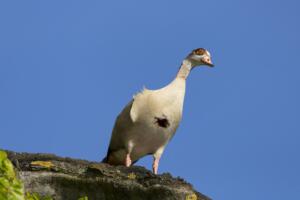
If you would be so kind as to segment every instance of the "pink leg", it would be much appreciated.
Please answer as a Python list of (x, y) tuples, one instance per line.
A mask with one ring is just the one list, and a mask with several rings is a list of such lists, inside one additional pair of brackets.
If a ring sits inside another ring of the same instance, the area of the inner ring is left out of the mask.
[(153, 164), (152, 168), (153, 166), (153, 173), (156, 174), (157, 174), (158, 170), (159, 162), (160, 158), (154, 158)]
[(130, 156), (130, 154), (126, 154), (125, 166), (128, 167), (130, 167), (132, 163)]

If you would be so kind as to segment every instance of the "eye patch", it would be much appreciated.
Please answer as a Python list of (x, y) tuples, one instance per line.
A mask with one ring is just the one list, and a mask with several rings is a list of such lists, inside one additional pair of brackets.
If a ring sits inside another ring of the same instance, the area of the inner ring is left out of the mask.
[(202, 55), (207, 54), (205, 49), (201, 48), (197, 48), (199, 49), (196, 49), (192, 52), (197, 55)]

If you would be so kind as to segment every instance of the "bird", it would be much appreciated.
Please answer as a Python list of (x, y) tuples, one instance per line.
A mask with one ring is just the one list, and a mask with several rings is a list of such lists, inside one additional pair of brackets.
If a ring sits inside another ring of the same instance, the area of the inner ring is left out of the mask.
[(117, 117), (113, 128), (108, 149), (106, 156), (102, 161), (111, 165), (124, 165), (128, 168), (135, 163), (141, 158), (147, 155), (153, 155), (152, 170), (154, 174), (158, 174), (158, 168), (160, 159), (168, 143), (174, 135), (181, 121), (186, 87), (186, 80), (192, 69), (198, 66), (206, 66), (213, 67), (213, 65), (209, 51), (203, 48), (198, 48), (191, 51), (183, 60), (179, 69), (174, 79), (166, 86), (156, 90), (150, 90), (145, 88), (140, 92), (133, 96), (132, 100), (128, 103)]

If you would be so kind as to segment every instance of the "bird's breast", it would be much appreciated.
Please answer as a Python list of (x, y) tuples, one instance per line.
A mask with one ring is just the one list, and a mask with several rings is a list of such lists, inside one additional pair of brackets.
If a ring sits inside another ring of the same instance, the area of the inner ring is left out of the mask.
[(147, 154), (151, 154), (155, 153), (158, 149), (166, 145), (175, 133), (178, 126), (181, 120), (183, 107), (185, 88), (185, 82), (181, 82), (181, 79), (172, 83), (166, 87), (159, 90), (151, 91), (145, 91), (135, 99), (134, 105), (134, 109), (131, 110), (134, 117), (132, 127), (129, 134), (131, 138), (127, 138), (133, 143), (133, 149), (132, 156), (136, 158), (142, 157)]
[(152, 154), (156, 152), (156, 150), (163, 146), (165, 146), (175, 133), (178, 126), (181, 120), (182, 112), (182, 106), (179, 105), (179, 103), (169, 103), (162, 106), (153, 107), (149, 109), (145, 109), (145, 112), (140, 113), (139, 120), (135, 122), (131, 131), (130, 135), (132, 136), (131, 140), (134, 146), (133, 153), (133, 157), (141, 157), (147, 154)]

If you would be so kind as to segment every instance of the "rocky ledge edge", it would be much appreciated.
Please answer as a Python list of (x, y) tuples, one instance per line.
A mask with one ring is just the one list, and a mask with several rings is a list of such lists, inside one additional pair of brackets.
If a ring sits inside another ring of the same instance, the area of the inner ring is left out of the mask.
[(26, 194), (36, 194), (41, 197), (47, 197), (54, 200), (75, 200), (79, 199), (100, 200), (210, 200), (210, 198), (200, 193), (193, 189), (192, 185), (188, 183), (181, 178), (174, 178), (168, 173), (164, 173), (160, 175), (154, 175), (151, 171), (139, 166), (133, 166), (128, 168), (123, 166), (113, 166), (103, 163), (93, 162), (77, 159), (60, 157), (52, 154), (30, 153), (19, 153), (10, 151), (6, 151), (8, 159), (12, 162), (19, 178), (23, 182)]

